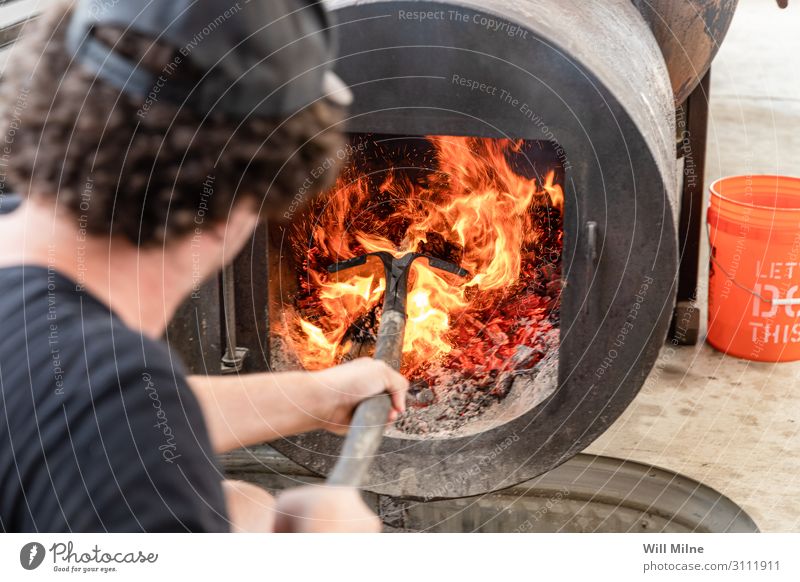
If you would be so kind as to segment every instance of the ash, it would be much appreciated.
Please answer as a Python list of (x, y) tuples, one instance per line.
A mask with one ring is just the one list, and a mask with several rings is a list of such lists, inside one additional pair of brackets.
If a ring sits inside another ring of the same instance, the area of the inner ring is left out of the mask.
[[(540, 403), (556, 389), (558, 364), (560, 283), (556, 269), (544, 279), (541, 288), (518, 294), (514, 293), (477, 317), (465, 314), (457, 320), (452, 339), (453, 350), (440, 360), (414, 369), (402, 369), (403, 373), (412, 380), (407, 403), (407, 410), (388, 432), (422, 438), (464, 436), (512, 419)], [(354, 347), (344, 360), (371, 354), (380, 317), (380, 307), (354, 323), (347, 337)], [(303, 370), (300, 358), (287, 333), (279, 334), (272, 333), (270, 349), (271, 369), (275, 371)]]
[(450, 436), (462, 432), (467, 425), (478, 425), (515, 416), (542, 401), (556, 389), (557, 377), (559, 331), (554, 327), (538, 332), (529, 344), (516, 346), (514, 353), (502, 371), (495, 369), (482, 370), (478, 368), (470, 375), (442, 363), (434, 364), (427, 369), (425, 381), (418, 381), (413, 384), (409, 394), (407, 411), (396, 421), (395, 428), (400, 432), (413, 435)]

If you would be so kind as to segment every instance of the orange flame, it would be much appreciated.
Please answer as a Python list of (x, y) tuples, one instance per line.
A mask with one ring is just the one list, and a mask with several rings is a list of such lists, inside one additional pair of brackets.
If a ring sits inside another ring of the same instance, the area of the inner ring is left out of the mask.
[(471, 274), (465, 281), (455, 281), (418, 259), (412, 267), (407, 304), (408, 319), (403, 348), (406, 370), (413, 370), (452, 352), (451, 326), (455, 318), (472, 316), (518, 288), (524, 264), (536, 261), (533, 249), (543, 233), (532, 222), (532, 210), (543, 205), (562, 210), (564, 196), (552, 170), (548, 172), (543, 183), (516, 174), (509, 163), (509, 157), (519, 153), (522, 142), (481, 138), (431, 137), (435, 165), (424, 183), (413, 182), (407, 175), (390, 169), (375, 192), (374, 179), (362, 173), (349, 180), (344, 174), (305, 224), (305, 236), (295, 236), (295, 245), (311, 243), (304, 251), (317, 318), (299, 317), (294, 338), (303, 365), (310, 369), (331, 366), (349, 350), (352, 343), (346, 339), (354, 324), (381, 303), (385, 283), (382, 274), (369, 276), (343, 271), (335, 277), (327, 275), (321, 267), (368, 252), (387, 251), (398, 257), (414, 250), (456, 262)]

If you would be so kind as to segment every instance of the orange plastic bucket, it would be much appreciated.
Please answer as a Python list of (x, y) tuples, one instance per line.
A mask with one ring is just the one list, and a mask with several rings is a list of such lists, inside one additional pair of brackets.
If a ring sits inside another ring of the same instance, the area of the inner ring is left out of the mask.
[(718, 350), (745, 359), (774, 362), (800, 360), (800, 178), (769, 175), (725, 177), (712, 184), (708, 215), (709, 238), (711, 247), (709, 283), (708, 342)]

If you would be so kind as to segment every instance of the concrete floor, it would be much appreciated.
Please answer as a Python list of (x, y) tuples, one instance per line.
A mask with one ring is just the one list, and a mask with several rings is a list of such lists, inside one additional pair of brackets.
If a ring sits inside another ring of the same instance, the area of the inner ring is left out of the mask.
[[(703, 344), (693, 347), (666, 348), (643, 390), (619, 420), (586, 451), (665, 467), (698, 480), (722, 492), (746, 509), (763, 531), (800, 531), (800, 363), (764, 364), (728, 357)], [(800, 61), (800, 2), (794, 0), (786, 10), (779, 10), (774, 2), (763, 0), (741, 0), (731, 30), (712, 68), (711, 113), (707, 159), (707, 184), (725, 175), (764, 173), (800, 176)], [(705, 317), (706, 282), (704, 277), (698, 301)], [(707, 247), (701, 265), (707, 265)]]

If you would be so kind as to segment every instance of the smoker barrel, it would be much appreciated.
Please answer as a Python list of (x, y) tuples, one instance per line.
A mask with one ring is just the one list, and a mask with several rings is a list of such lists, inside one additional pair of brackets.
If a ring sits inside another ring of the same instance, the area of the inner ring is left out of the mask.
[(650, 25), (660, 47), (669, 71), (676, 104), (682, 104), (697, 86), (709, 67), (727, 33), (739, 0), (632, 0)]
[[(677, 254), (673, 95), (663, 57), (647, 24), (630, 0), (571, 3), (554, 0), (507, 0), (492, 2), (416, 2), (336, 0), (328, 3), (337, 18), (341, 41), (336, 71), (352, 88), (356, 98), (346, 125), (350, 132), (404, 135), (457, 135), (555, 141), (564, 154), (565, 190), (563, 273), (566, 281), (561, 301), (561, 338), (557, 390), (544, 401), (525, 406), (511, 406), (502, 421), (464, 435), (420, 438), (392, 431), (385, 439), (369, 474), (367, 489), (389, 495), (429, 499), (474, 495), (514, 485), (551, 469), (586, 447), (622, 413), (642, 386), (665, 339), (674, 303)], [(312, 433), (271, 443), (292, 460), (318, 473), (328, 473), (338, 455), (342, 438), (326, 433)], [(290, 253), (279, 245), (269, 251), (271, 266)], [(280, 301), (269, 308), (272, 318), (279, 319)], [(272, 240), (286, 240), (280, 230), (272, 227)]]

